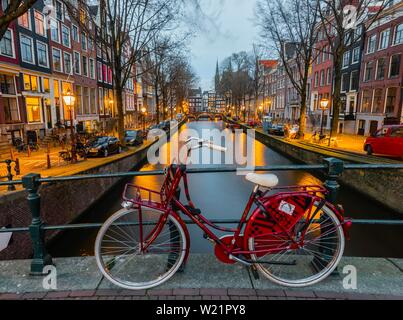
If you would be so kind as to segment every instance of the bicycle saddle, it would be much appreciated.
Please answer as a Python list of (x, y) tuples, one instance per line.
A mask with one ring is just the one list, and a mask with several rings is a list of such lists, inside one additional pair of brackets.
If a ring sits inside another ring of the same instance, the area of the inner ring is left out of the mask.
[(273, 174), (262, 174), (250, 173), (246, 175), (246, 180), (257, 185), (262, 186), (260, 187), (272, 188), (276, 187), (279, 183), (279, 180), (277, 176)]

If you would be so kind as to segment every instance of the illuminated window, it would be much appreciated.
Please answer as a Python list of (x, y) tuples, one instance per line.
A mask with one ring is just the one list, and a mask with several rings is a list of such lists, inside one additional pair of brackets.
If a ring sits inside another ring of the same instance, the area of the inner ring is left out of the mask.
[(30, 11), (28, 11), (22, 15), (18, 18), (18, 24), (23, 27), (29, 29), (31, 29), (30, 15)]
[(44, 92), (45, 92), (49, 93), (50, 91), (50, 89), (49, 78), (43, 78), (43, 88)]
[(24, 81), (24, 90), (29, 91), (38, 91), (38, 77), (36, 76), (26, 74), (25, 73), (23, 77)]
[(44, 15), (38, 11), (35, 10), (34, 13), (35, 31), (38, 34), (46, 37), (46, 31), (45, 26)]
[(41, 122), (41, 115), (40, 98), (34, 97), (27, 97), (26, 99), (26, 103), (28, 122), (30, 123)]

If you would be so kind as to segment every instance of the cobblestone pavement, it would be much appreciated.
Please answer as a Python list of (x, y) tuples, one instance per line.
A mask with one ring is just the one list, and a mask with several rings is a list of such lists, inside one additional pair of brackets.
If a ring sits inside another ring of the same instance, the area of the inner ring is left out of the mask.
[(144, 291), (113, 290), (96, 290), (48, 292), (39, 292), (18, 294), (10, 293), (0, 294), (0, 300), (403, 300), (403, 296), (364, 294), (327, 292), (305, 291), (269, 290), (241, 289), (156, 289)]

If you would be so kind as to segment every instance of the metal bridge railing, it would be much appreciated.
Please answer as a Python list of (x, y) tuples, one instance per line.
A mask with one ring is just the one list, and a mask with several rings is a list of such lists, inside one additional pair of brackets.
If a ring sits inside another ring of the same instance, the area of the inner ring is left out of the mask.
[[(33, 257), (31, 265), (31, 274), (36, 275), (42, 275), (44, 266), (52, 264), (52, 259), (46, 250), (45, 241), (45, 231), (54, 231), (84, 229), (94, 229), (102, 227), (102, 223), (58, 225), (48, 226), (42, 221), (40, 208), (41, 202), (41, 198), (39, 192), (39, 187), (45, 183), (65, 183), (75, 181), (111, 178), (123, 178), (145, 176), (159, 176), (164, 174), (164, 170), (155, 170), (157, 171), (134, 172), (107, 174), (83, 175), (74, 176), (41, 178), (40, 174), (29, 174), (25, 176), (20, 180), (16, 180), (0, 181), (0, 186), (11, 186), (22, 185), (28, 193), (27, 200), (32, 218), (31, 225), (24, 227), (0, 229), (0, 233), (11, 232), (29, 232), (31, 240), (33, 244)], [(353, 170), (403, 170), (403, 164), (349, 164), (334, 158), (324, 159), (324, 163), (316, 165), (290, 165), (257, 167), (253, 170), (257, 172), (280, 171), (310, 171), (314, 172), (321, 171), (325, 176), (325, 180), (324, 185), (329, 192), (327, 196), (327, 200), (335, 204), (337, 203), (337, 197), (340, 186), (338, 180), (344, 171)], [(403, 226), (403, 220), (388, 220), (354, 219), (352, 225), (384, 225)], [(225, 167), (216, 168), (194, 169), (191, 168), (187, 170), (188, 174), (223, 173), (231, 173), (238, 172), (237, 167)], [(239, 220), (212, 220), (216, 224), (237, 224)], [(194, 224), (190, 221), (184, 221), (188, 224)]]

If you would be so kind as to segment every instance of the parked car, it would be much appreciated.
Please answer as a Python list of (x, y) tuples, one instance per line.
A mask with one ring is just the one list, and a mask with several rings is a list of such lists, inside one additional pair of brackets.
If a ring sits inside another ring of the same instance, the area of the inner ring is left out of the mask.
[(253, 128), (261, 126), (261, 125), (260, 121), (254, 120), (249, 120), (247, 123), (248, 126)]
[(284, 127), (285, 129), (284, 125), (273, 125), (273, 126), (269, 128), (269, 134), (279, 136), (284, 136), (285, 134)]
[(129, 130), (125, 132), (125, 141), (126, 145), (131, 146), (137, 146), (143, 144), (144, 140), (144, 136), (142, 131), (140, 130)]
[(122, 150), (120, 142), (116, 137), (110, 136), (100, 136), (89, 142), (87, 146), (88, 148), (88, 155), (89, 157), (94, 156), (101, 156), (106, 157), (114, 153), (121, 153)]
[(392, 126), (385, 126), (380, 130), (379, 130), (370, 137), (365, 140), (364, 149), (368, 155), (377, 154), (395, 157), (403, 158), (403, 125), (396, 125)]

